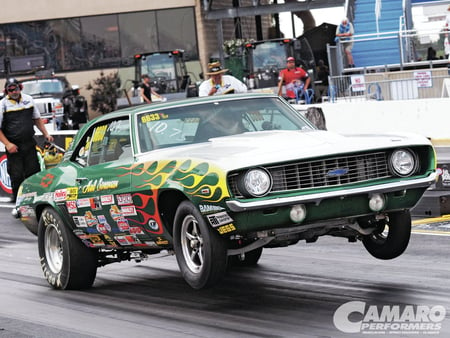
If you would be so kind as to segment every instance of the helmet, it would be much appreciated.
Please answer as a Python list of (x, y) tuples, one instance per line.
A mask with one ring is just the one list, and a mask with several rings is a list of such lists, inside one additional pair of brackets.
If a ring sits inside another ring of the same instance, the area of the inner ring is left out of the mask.
[(16, 86), (20, 88), (21, 91), (22, 89), (22, 84), (15, 78), (10, 78), (6, 80), (4, 88), (4, 93), (7, 94), (7, 89), (11, 86)]

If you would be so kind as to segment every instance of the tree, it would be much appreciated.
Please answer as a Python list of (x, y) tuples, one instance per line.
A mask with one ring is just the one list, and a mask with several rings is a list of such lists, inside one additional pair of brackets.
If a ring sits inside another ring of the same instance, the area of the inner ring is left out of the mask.
[(90, 107), (94, 110), (104, 114), (108, 113), (117, 109), (117, 105), (118, 91), (120, 87), (120, 79), (117, 72), (111, 73), (109, 75), (105, 75), (101, 71), (100, 77), (94, 80), (92, 85), (89, 81), (87, 89), (93, 91), (91, 98), (91, 102)]

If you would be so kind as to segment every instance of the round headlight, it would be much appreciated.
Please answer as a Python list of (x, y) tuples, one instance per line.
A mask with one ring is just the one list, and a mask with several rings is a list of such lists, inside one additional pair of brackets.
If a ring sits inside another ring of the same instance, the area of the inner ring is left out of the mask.
[(248, 171), (243, 175), (239, 185), (239, 189), (243, 195), (247, 196), (258, 197), (264, 196), (266, 194), (270, 191), (272, 184), (272, 180), (270, 175), (265, 169), (256, 168)]
[(413, 174), (417, 168), (418, 164), (417, 158), (413, 152), (407, 149), (400, 149), (393, 152), (390, 158), (390, 165), (393, 173), (399, 176), (405, 177), (409, 176)]

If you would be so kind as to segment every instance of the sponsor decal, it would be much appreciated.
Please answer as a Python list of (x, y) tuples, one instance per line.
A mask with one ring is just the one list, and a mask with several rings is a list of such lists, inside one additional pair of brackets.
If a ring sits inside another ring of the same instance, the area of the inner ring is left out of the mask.
[(136, 237), (132, 235), (117, 235), (119, 236), (115, 236), (116, 241), (120, 244), (124, 246), (128, 245), (141, 244), (140, 240)]
[(117, 204), (120, 205), (126, 205), (133, 204), (133, 202), (131, 194), (119, 194), (121, 195), (116, 195), (117, 200)]
[(85, 214), (85, 217), (88, 227), (93, 227), (97, 226), (98, 222), (97, 218), (93, 215), (91, 211), (87, 211)]
[(67, 188), (66, 189), (66, 194), (67, 192), (66, 200), (76, 200), (78, 197), (78, 188), (76, 187), (69, 187)]
[(115, 242), (113, 238), (106, 234), (103, 236), (105, 241), (107, 242), (106, 245), (107, 247), (112, 248), (116, 247), (118, 246), (116, 242)]
[(120, 217), (120, 218), (116, 220), (117, 224), (118, 227), (120, 231), (124, 232), (129, 231), (130, 226), (129, 225), (128, 221), (123, 217)]
[(87, 223), (85, 218), (82, 216), (74, 216), (72, 217), (74, 222), (77, 227), (87, 227)]
[(104, 181), (101, 177), (100, 179), (92, 180), (89, 181), (88, 184), (81, 187), (81, 190), (83, 194), (90, 193), (98, 191), (101, 191), (113, 189), (117, 189), (119, 184), (118, 180)]
[(216, 227), (233, 222), (233, 219), (226, 213), (228, 212), (222, 212), (218, 213), (209, 215), (206, 216), (211, 226)]
[(46, 188), (52, 183), (54, 179), (54, 175), (47, 173), (41, 180), (40, 185), (45, 188)]
[(97, 235), (90, 235), (89, 238), (93, 246), (96, 247), (104, 246), (105, 244), (101, 237)]
[(102, 195), (100, 198), (102, 206), (103, 205), (110, 205), (114, 204), (114, 197), (111, 193), (110, 195)]
[(110, 214), (113, 220), (117, 221), (117, 219), (122, 218), (123, 215), (122, 214), (120, 210), (117, 205), (112, 205), (110, 209)]
[(98, 232), (102, 233), (103, 234), (107, 234), (105, 233), (111, 232), (111, 227), (108, 223), (104, 222), (106, 223), (98, 223), (96, 227)]
[(96, 197), (90, 198), (90, 206), (91, 210), (101, 210), (102, 208), (101, 202), (99, 197), (97, 195)]
[(86, 207), (90, 207), (90, 199), (88, 198), (85, 198), (77, 200), (77, 206), (80, 208)]
[(12, 193), (12, 189), (10, 177), (7, 172), (7, 158), (6, 154), (5, 154), (0, 157), (0, 185), (3, 190), (7, 193), (11, 194)]
[(58, 189), (57, 191), (56, 189), (53, 195), (53, 198), (55, 202), (61, 202), (66, 200), (67, 198), (67, 190), (65, 189)]
[(151, 230), (156, 231), (159, 229), (159, 224), (154, 219), (150, 219), (148, 222), (148, 226), (149, 226)]
[(142, 229), (142, 228), (135, 226), (131, 227), (129, 229), (130, 234), (138, 234), (143, 235), (144, 233)]
[(76, 201), (67, 201), (66, 204), (67, 209), (69, 213), (77, 213), (78, 209), (77, 210), (77, 205)]
[(424, 335), (428, 334), (437, 335), (442, 327), (442, 322), (445, 318), (446, 314), (446, 310), (444, 306), (440, 305), (429, 306), (423, 305), (371, 305), (361, 301), (350, 301), (340, 306), (335, 312), (333, 318), (333, 322), (337, 329), (345, 333), (351, 333), (377, 335), (381, 334), (412, 335)]
[(36, 217), (36, 215), (34, 209), (30, 206), (22, 206), (20, 207), (19, 208), (19, 212), (21, 216), (21, 218)]
[(201, 213), (208, 213), (213, 212), (220, 211), (224, 210), (224, 208), (219, 206), (213, 205), (199, 205), (199, 209)]
[(219, 234), (223, 234), (231, 232), (236, 230), (236, 229), (233, 223), (222, 226), (218, 228), (217, 229), (219, 233)]
[(165, 246), (163, 245), (168, 245), (169, 243), (169, 241), (163, 237), (158, 236), (155, 242), (158, 246), (162, 245)]
[(137, 215), (136, 209), (135, 206), (122, 206), (121, 211), (123, 216), (133, 216)]

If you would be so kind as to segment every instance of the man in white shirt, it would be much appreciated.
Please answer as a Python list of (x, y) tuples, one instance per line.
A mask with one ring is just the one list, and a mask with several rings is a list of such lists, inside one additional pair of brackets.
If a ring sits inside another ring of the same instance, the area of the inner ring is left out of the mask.
[(199, 88), (199, 96), (206, 96), (227, 94), (236, 93), (243, 93), (247, 92), (247, 86), (239, 80), (233, 76), (229, 75), (223, 75), (229, 70), (222, 67), (220, 62), (216, 61), (208, 64), (208, 69), (209, 71), (205, 74), (210, 76), (209, 79), (202, 82)]

